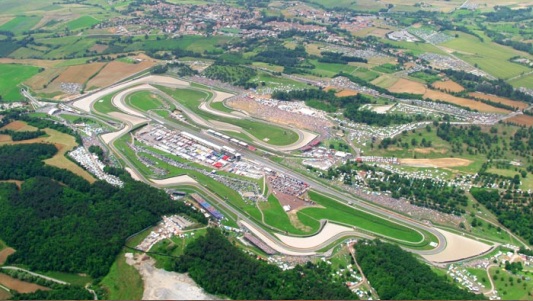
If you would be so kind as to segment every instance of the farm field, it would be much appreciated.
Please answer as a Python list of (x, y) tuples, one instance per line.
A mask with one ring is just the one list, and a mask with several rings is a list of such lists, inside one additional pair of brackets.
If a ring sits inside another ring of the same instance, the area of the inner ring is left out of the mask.
[(525, 115), (518, 115), (511, 118), (504, 120), (507, 122), (513, 123), (521, 125), (529, 126), (533, 126), (533, 116)]
[(22, 33), (31, 29), (38, 23), (41, 18), (42, 17), (34, 16), (18, 16), (0, 26), (0, 30), (5, 31), (10, 31), (17, 35)]
[(89, 63), (91, 64), (77, 65), (68, 67), (65, 71), (60, 74), (52, 83), (52, 85), (62, 83), (75, 83), (84, 84), (88, 80), (107, 64), (105, 63)]
[(481, 69), (496, 77), (507, 79), (519, 75), (523, 72), (527, 72), (531, 70), (527, 67), (508, 61), (511, 57), (525, 54), (508, 47), (491, 42), (488, 37), (484, 37), (485, 42), (481, 42), (478, 38), (461, 32), (451, 32), (451, 35), (459, 34), (459, 37), (444, 43), (440, 45), (453, 50), (454, 54), (472, 65), (476, 64)]
[(82, 168), (75, 163), (70, 160), (66, 157), (66, 153), (73, 149), (77, 144), (72, 136), (50, 129), (43, 130), (50, 136), (44, 141), (47, 142), (52, 143), (57, 147), (59, 151), (54, 157), (44, 160), (46, 164), (69, 170), (87, 180), (88, 182), (93, 183), (95, 182), (95, 178), (90, 174)]
[[(76, 83), (82, 86), (82, 92), (86, 82), (96, 75), (107, 63), (92, 63), (90, 64), (76, 65), (65, 68), (52, 68), (48, 69), (34, 77), (27, 82), (39, 94), (44, 97), (51, 98), (58, 100), (67, 95), (66, 91), (62, 91), (62, 84)], [(48, 81), (52, 78), (54, 80), (48, 83)], [(54, 76), (50, 77), (49, 74)]]
[(136, 51), (140, 49), (157, 51), (158, 50), (172, 50), (177, 48), (202, 53), (205, 51), (213, 51), (221, 48), (218, 47), (229, 41), (232, 38), (225, 36), (212, 36), (207, 38), (198, 36), (183, 36), (177, 39), (167, 40), (158, 40), (152, 39), (139, 41), (129, 45), (125, 49), (125, 51)]
[(83, 16), (79, 18), (78, 18), (67, 23), (66, 22), (66, 27), (70, 30), (76, 30), (84, 28), (88, 28), (99, 23), (100, 21), (91, 16)]
[(2, 285), (12, 290), (16, 291), (20, 293), (29, 293), (34, 292), (38, 290), (49, 290), (51, 289), (36, 284), (19, 280), (2, 273), (0, 273), (0, 285)]
[(352, 75), (360, 78), (366, 81), (371, 81), (375, 79), (381, 75), (378, 73), (363, 67), (356, 67), (350, 74)]
[(401, 93), (408, 93), (423, 94), (423, 97), (431, 99), (437, 101), (437, 100), (447, 102), (477, 110), (481, 112), (504, 113), (508, 113), (509, 111), (505, 109), (499, 108), (494, 107), (476, 100), (468, 99), (454, 96), (437, 90), (427, 89), (425, 85), (421, 83), (409, 80), (403, 79), (398, 79), (393, 85), (389, 86), (388, 90), (392, 92)]
[(4, 247), (4, 248), (0, 250), (0, 265), (3, 265), (6, 261), (9, 256), (10, 255), (14, 253), (16, 251), (13, 249), (8, 247)]
[(137, 64), (130, 64), (122, 62), (114, 61), (109, 63), (93, 78), (87, 82), (86, 86), (87, 90), (92, 90), (96, 88), (100, 88), (108, 86), (113, 83), (115, 83), (125, 79), (131, 76), (149, 68), (155, 65), (155, 62), (145, 61), (141, 62)]
[(311, 0), (310, 2), (318, 4), (327, 8), (332, 8), (349, 9), (365, 11), (377, 11), (386, 8), (388, 4), (394, 4), (394, 11), (411, 11), (415, 9), (434, 10), (445, 12), (451, 11), (462, 4), (462, 2), (458, 0), (446, 1), (437, 1), (433, 3), (428, 7), (418, 8), (414, 6), (419, 1), (413, 0), (402, 1), (400, 0), (389, 0), (377, 2), (370, 0), (361, 0), (356, 2), (349, 0)]
[[(373, 84), (383, 88), (387, 89), (392, 86), (399, 80), (398, 77), (395, 76), (390, 74), (384, 74), (380, 76), (372, 81), (370, 82)], [(415, 83), (420, 84), (420, 83), (412, 81)]]
[(0, 289), (0, 300), (9, 300), (11, 298), (11, 294), (5, 290), (4, 289)]
[(467, 107), (481, 112), (502, 113), (504, 114), (509, 112), (509, 110), (494, 107), (484, 103), (477, 101), (469, 99), (453, 96), (449, 94), (442, 92), (434, 90), (428, 89), (426, 93), (422, 97), (427, 98), (434, 100), (438, 100), (447, 102), (458, 105)]
[(2, 96), (2, 100), (7, 101), (18, 101), (23, 100), (23, 98), (19, 91), (21, 89), (18, 85), (22, 83), (26, 80), (39, 73), (39, 68), (32, 66), (21, 65), (11, 64), (0, 64), (0, 73), (2, 76), (2, 81), (0, 81), (0, 95)]
[(462, 92), (464, 89), (464, 87), (453, 81), (449, 80), (445, 81), (437, 81), (432, 84), (432, 87), (438, 89), (446, 91), (455, 92)]
[(478, 92), (471, 92), (473, 93), (469, 93), (469, 95), (474, 97), (491, 101), (514, 107), (520, 109), (524, 109), (528, 107), (529, 106), (527, 103), (519, 101), (515, 101), (510, 99), (487, 94)]
[[(90, 38), (82, 38), (74, 36), (67, 36), (69, 37), (53, 38), (39, 39), (38, 42), (53, 45), (49, 52), (40, 54), (35, 54), (31, 53), (24, 55), (20, 54), (17, 55), (23, 57), (28, 58), (35, 56), (53, 60), (68, 57), (80, 57), (84, 55), (88, 49), (92, 48), (96, 44), (96, 39)], [(10, 54), (11, 57), (16, 57), (17, 54)]]
[(49, 87), (48, 86), (53, 79), (59, 77), (66, 68), (64, 67), (57, 68), (52, 66), (51, 68), (47, 68), (43, 71), (35, 75), (24, 82), (24, 84), (34, 91), (40, 94), (45, 92), (42, 91)]
[(346, 89), (340, 91), (335, 93), (336, 96), (339, 97), (354, 96), (358, 94), (358, 92), (354, 90)]
[(51, 2), (46, 1), (32, 0), (24, 1), (22, 2), (18, 0), (2, 0), (3, 13), (10, 14), (19, 14), (27, 12), (44, 11), (49, 10), (53, 8), (60, 8), (51, 4)]
[(472, 162), (471, 160), (459, 158), (436, 158), (434, 159), (400, 159), (400, 164), (405, 165), (416, 167), (427, 167), (444, 168), (454, 167), (469, 166)]
[(415, 94), (425, 94), (427, 90), (426, 85), (423, 84), (412, 80), (408, 80), (403, 78), (398, 79), (393, 85), (388, 87), (387, 89), (392, 92), (399, 93), (403, 93), (405, 92)]
[(511, 84), (515, 87), (523, 87), (531, 89), (533, 89), (533, 74), (531, 74), (526, 76), (511, 80), (508, 82)]
[(311, 62), (315, 67), (316, 68), (312, 70), (312, 72), (322, 76), (331, 77), (342, 71), (348, 73), (352, 73), (355, 69), (355, 67), (351, 65), (343, 64), (325, 63), (319, 62), (316, 60), (312, 60)]

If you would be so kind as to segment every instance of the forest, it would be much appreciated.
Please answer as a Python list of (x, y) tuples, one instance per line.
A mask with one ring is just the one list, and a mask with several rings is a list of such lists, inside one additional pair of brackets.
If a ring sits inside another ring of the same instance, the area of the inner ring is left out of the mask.
[(517, 192), (512, 193), (508, 191), (502, 197), (498, 191), (499, 190), (487, 189), (473, 187), (470, 192), (475, 199), (493, 213), (497, 217), (499, 222), (511, 231), (527, 240), (529, 244), (533, 244), (533, 208), (532, 210), (533, 199), (532, 195), (526, 192), (521, 193)]
[(0, 131), (0, 134), (9, 135), (13, 141), (19, 141), (32, 139), (37, 138), (41, 136), (46, 135), (46, 132), (40, 130), (34, 131), (21, 131), (7, 130), (8, 129)]
[(350, 185), (354, 184), (352, 179), (359, 171), (364, 170), (373, 176), (365, 181), (367, 183), (358, 183), (356, 184), (366, 185), (374, 191), (391, 192), (391, 197), (396, 198), (405, 198), (412, 204), (422, 207), (430, 208), (442, 212), (452, 214), (459, 215), (465, 212), (463, 207), (467, 206), (468, 199), (465, 194), (465, 191), (455, 186), (449, 186), (442, 182), (429, 178), (412, 178), (403, 176), (384, 169), (355, 162), (348, 162), (335, 168), (330, 168), (320, 176), (327, 179), (339, 178), (343, 175), (344, 184)]
[(209, 293), (234, 299), (262, 300), (271, 299), (285, 300), (290, 299), (319, 300), (356, 299), (355, 295), (342, 283), (333, 283), (331, 276), (333, 272), (328, 264), (323, 262), (316, 264), (308, 263), (302, 266), (298, 265), (293, 269), (284, 271), (277, 267), (245, 253), (232, 244), (218, 229), (209, 228), (206, 235), (199, 238), (187, 245), (184, 254), (175, 261), (175, 270), (181, 273), (188, 272), (193, 279)]
[(197, 213), (183, 203), (173, 202), (165, 192), (133, 180), (124, 173), (120, 176), (125, 183), (124, 189), (119, 189), (103, 181), (98, 181), (91, 185), (82, 178), (69, 171), (45, 165), (41, 160), (51, 157), (57, 152), (55, 146), (48, 144), (22, 144), (0, 146), (0, 180), (13, 179), (23, 181), (20, 190), (12, 183), (0, 183), (0, 238), (18, 251), (9, 257), (6, 264), (22, 264), (33, 270), (78, 273), (87, 273), (96, 280), (107, 274), (126, 238), (130, 235), (158, 222), (162, 215), (172, 213), (185, 213), (197, 218)]
[(346, 64), (350, 62), (357, 62), (368, 63), (367, 59), (361, 58), (360, 57), (346, 56), (340, 53), (327, 51), (323, 51), (325, 52), (321, 52), (322, 57), (318, 59), (319, 62), (328, 63)]
[(462, 154), (465, 150), (465, 146), (467, 152), (472, 155), (479, 154), (487, 154), (495, 146), (499, 144), (500, 140), (497, 135), (487, 133), (482, 131), (481, 127), (473, 125), (474, 126), (454, 126), (447, 122), (438, 125), (436, 135), (449, 143), (452, 148), (452, 152)]
[(364, 274), (375, 289), (382, 300), (480, 300), (484, 299), (484, 295), (477, 295), (466, 291), (459, 288), (444, 276), (439, 276), (431, 270), (429, 266), (419, 261), (410, 253), (403, 250), (398, 246), (382, 242), (378, 240), (372, 241), (359, 241), (355, 246), (357, 260)]
[(468, 199), (463, 190), (454, 186), (449, 186), (443, 182), (436, 181), (430, 178), (419, 179), (407, 177), (397, 174), (390, 174), (384, 181), (372, 179), (368, 181), (368, 186), (375, 191), (391, 191), (392, 198), (398, 198), (402, 197), (408, 199), (413, 204), (421, 207), (425, 207), (437, 210), (446, 213), (460, 215), (466, 211), (459, 206), (467, 207)]
[(233, 85), (241, 86), (247, 89), (250, 88), (255, 88), (257, 84), (248, 82), (249, 79), (256, 76), (257, 72), (253, 69), (235, 64), (225, 62), (217, 61), (216, 63), (210, 66), (204, 70), (203, 74), (207, 77), (213, 79), (218, 80), (229, 83)]
[(282, 45), (269, 45), (265, 50), (258, 53), (254, 58), (257, 61), (263, 62), (271, 64), (278, 65), (286, 67), (293, 67), (297, 66), (300, 62), (299, 58), (307, 58), (307, 53), (304, 47), (299, 45), (293, 50), (287, 48)]

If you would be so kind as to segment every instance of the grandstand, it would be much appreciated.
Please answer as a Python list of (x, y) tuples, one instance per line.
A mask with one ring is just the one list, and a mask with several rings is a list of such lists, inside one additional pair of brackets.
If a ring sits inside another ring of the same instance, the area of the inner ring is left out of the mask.
[(200, 196), (198, 194), (194, 193), (190, 195), (193, 199), (195, 201), (210, 214), (215, 218), (220, 221), (223, 217), (223, 215), (216, 209), (206, 201)]

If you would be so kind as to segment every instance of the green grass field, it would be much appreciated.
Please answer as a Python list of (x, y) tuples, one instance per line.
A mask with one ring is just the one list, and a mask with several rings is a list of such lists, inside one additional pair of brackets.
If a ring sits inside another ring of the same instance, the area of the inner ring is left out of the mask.
[(308, 2), (315, 3), (329, 9), (337, 8), (338, 9), (348, 9), (368, 11), (377, 11), (386, 6), (383, 4), (372, 4), (366, 5), (366, 3), (359, 3), (360, 1), (356, 2), (352, 0), (311, 0)]
[(311, 60), (311, 62), (315, 67), (316, 68), (312, 70), (312, 72), (322, 76), (329, 77), (331, 77), (342, 71), (342, 72), (349, 73), (353, 72), (356, 68), (356, 67), (346, 64), (323, 63), (316, 60)]
[[(132, 251), (124, 247), (117, 257), (115, 261), (109, 270), (109, 272), (98, 285), (103, 288), (106, 294), (105, 299), (112, 300), (141, 300), (143, 294), (144, 288), (143, 282), (140, 274), (134, 267), (126, 263), (126, 257), (123, 255)], [(131, 238), (127, 242), (127, 246), (136, 246), (148, 236), (153, 228), (149, 228)]]
[(86, 276), (78, 274), (74, 274), (61, 272), (38, 272), (41, 274), (67, 282), (74, 285), (84, 286), (88, 283), (92, 283), (94, 281), (93, 280), (90, 276)]
[(530, 68), (508, 61), (511, 57), (522, 54), (521, 53), (509, 47), (504, 46), (491, 42), (488, 37), (484, 37), (484, 42), (473, 36), (460, 32), (451, 32), (451, 35), (459, 34), (459, 38), (454, 39), (440, 45), (457, 51), (453, 54), (473, 65), (475, 64), (481, 69), (492, 75), (503, 79), (507, 79), (519, 75), (523, 72), (529, 72)]
[(533, 74), (531, 74), (526, 76), (514, 79), (508, 82), (515, 87), (523, 87), (531, 89), (533, 89)]
[(298, 212), (298, 217), (305, 215), (315, 219), (327, 219), (333, 222), (338, 222), (350, 225), (383, 236), (405, 241), (414, 244), (419, 244), (423, 237), (421, 234), (405, 226), (397, 224), (379, 217), (364, 212), (340, 203), (318, 193), (311, 191), (309, 194), (310, 198), (318, 204), (326, 207), (326, 209), (318, 208), (305, 208)]
[(358, 77), (366, 81), (371, 81), (379, 77), (379, 73), (372, 71), (366, 68), (359, 67), (355, 69), (349, 74)]
[[(110, 269), (109, 273), (103, 278), (99, 284), (104, 290), (106, 294), (105, 299), (114, 300), (140, 300), (143, 294), (144, 288), (142, 279), (138, 271), (132, 266), (126, 263), (125, 256), (125, 252), (132, 252), (128, 249), (124, 248), (119, 254)], [(128, 246), (136, 246), (145, 238), (149, 235), (153, 228), (149, 228), (126, 241)]]
[(489, 280), (488, 279), (489, 276), (488, 275), (485, 269), (469, 268), (466, 269), (466, 270), (473, 275), (477, 277), (478, 281), (484, 285), (486, 289), (490, 289), (491, 285)]
[(109, 273), (104, 277), (100, 283), (106, 293), (106, 299), (113, 300), (141, 300), (144, 289), (142, 278), (138, 271), (132, 266), (126, 263), (125, 252), (125, 248), (117, 257), (110, 269)]
[(101, 99), (94, 102), (93, 106), (94, 110), (95, 110), (100, 113), (107, 114), (111, 112), (117, 112), (120, 110), (112, 104), (112, 99), (114, 95), (106, 95)]
[(157, 95), (146, 91), (138, 92), (129, 95), (126, 100), (127, 104), (142, 111), (147, 111), (155, 109), (159, 109), (165, 107), (164, 101)]
[(310, 224), (306, 224), (302, 223), (301, 227), (295, 227), (291, 222), (287, 213), (283, 209), (280, 203), (276, 197), (272, 193), (265, 202), (259, 202), (258, 205), (263, 213), (265, 223), (278, 229), (282, 231), (285, 231), (290, 234), (309, 234), (317, 232), (320, 226), (320, 222), (313, 220), (314, 222)]
[(372, 68), (372, 70), (379, 72), (388, 74), (398, 72), (397, 65), (386, 63)]
[(392, 74), (384, 74), (380, 76), (372, 81), (371, 83), (378, 86), (386, 89), (390, 87), (395, 84), (398, 80), (398, 77)]
[(91, 16), (83, 16), (78, 18), (67, 23), (66, 22), (66, 27), (70, 30), (75, 30), (92, 27), (94, 25), (98, 24), (100, 21)]
[(140, 49), (151, 50), (155, 51), (160, 50), (170, 50), (178, 48), (195, 52), (202, 53), (205, 51), (213, 51), (219, 49), (221, 50), (220, 46), (228, 42), (232, 38), (225, 36), (214, 36), (210, 37), (192, 36), (183, 36), (183, 37), (172, 39), (166, 39), (156, 40), (156, 37), (152, 37), (148, 40), (141, 40), (126, 46), (125, 51), (136, 51)]
[(23, 98), (19, 91), (20, 91), (20, 87), (18, 85), (40, 72), (39, 71), (39, 68), (33, 66), (10, 64), (0, 64), (0, 72), (2, 79), (0, 82), (0, 93), (3, 101), (19, 101), (23, 100)]
[(266, 69), (275, 72), (283, 72), (284, 68), (283, 66), (275, 65), (262, 62), (253, 62), (252, 65), (253, 66)]
[(210, 102), (210, 107), (218, 111), (224, 112), (226, 113), (230, 113), (234, 111), (230, 108), (226, 107), (223, 102), (212, 102), (211, 104)]
[(51, 1), (29, 0), (25, 1), (15, 0), (2, 0), (2, 14), (21, 14), (26, 13), (29, 11), (42, 10), (46, 10), (51, 8), (49, 7), (55, 7), (59, 8), (61, 6), (51, 5)]
[[(65, 44), (62, 44), (61, 47), (52, 50), (44, 55), (43, 58), (48, 59), (54, 59), (66, 57), (82, 56), (87, 52), (85, 51), (89, 49), (96, 43), (96, 39), (90, 38), (84, 38), (71, 36), (78, 39), (69, 39), (65, 40)], [(64, 39), (72, 37), (68, 37), (58, 38), (60, 43)]]

